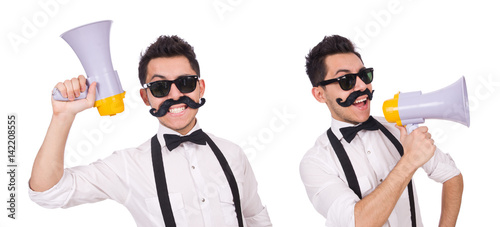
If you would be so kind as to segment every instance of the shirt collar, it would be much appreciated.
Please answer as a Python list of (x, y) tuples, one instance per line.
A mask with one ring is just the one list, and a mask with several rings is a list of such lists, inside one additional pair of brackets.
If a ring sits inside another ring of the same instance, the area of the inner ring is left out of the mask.
[(340, 140), (343, 139), (343, 136), (341, 132), (340, 131), (341, 128), (350, 127), (356, 126), (360, 124), (356, 124), (356, 125), (351, 123), (340, 121), (333, 118), (332, 117), (331, 126), (332, 131), (336, 137)]
[[(162, 147), (166, 146), (163, 136), (163, 134), (171, 134), (175, 135), (182, 136), (181, 134), (174, 130), (167, 127), (160, 123), (157, 135), (158, 140), (161, 146)], [(188, 135), (197, 130), (201, 128), (197, 119), (196, 118), (196, 122), (194, 126), (186, 135)]]

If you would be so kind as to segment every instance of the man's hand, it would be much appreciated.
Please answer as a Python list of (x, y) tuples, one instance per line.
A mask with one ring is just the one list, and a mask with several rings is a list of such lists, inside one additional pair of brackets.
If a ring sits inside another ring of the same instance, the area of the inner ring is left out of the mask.
[(52, 98), (52, 102), (53, 112), (54, 115), (64, 114), (68, 114), (75, 115), (80, 112), (86, 109), (90, 108), (94, 106), (96, 91), (96, 82), (94, 82), (89, 86), (89, 90), (86, 99), (75, 100), (75, 98), (79, 97), (81, 92), (85, 91), (86, 87), (86, 79), (82, 74), (77, 78), (72, 78), (72, 79), (57, 83), (55, 87), (59, 90), (62, 96), (69, 99), (69, 101), (57, 101)]
[(422, 166), (433, 157), (436, 147), (430, 133), (428, 131), (428, 127), (424, 126), (419, 127), (412, 132), (408, 135), (405, 127), (401, 126), (395, 126), (400, 130), (401, 134), (400, 140), (401, 140), (404, 150), (404, 154), (401, 160), (409, 163), (413, 168), (415, 170)]

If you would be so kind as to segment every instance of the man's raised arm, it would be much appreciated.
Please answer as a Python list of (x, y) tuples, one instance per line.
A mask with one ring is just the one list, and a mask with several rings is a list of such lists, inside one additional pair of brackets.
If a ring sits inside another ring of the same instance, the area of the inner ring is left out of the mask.
[(73, 78), (57, 84), (56, 87), (61, 93), (63, 97), (67, 98), (71, 101), (57, 101), (52, 98), (53, 115), (47, 133), (40, 149), (35, 159), (29, 184), (32, 190), (41, 192), (52, 188), (61, 178), (64, 172), (64, 152), (68, 134), (77, 113), (94, 106), (96, 90), (96, 84), (95, 82), (90, 85), (88, 94), (85, 99), (75, 100), (75, 97), (78, 97), (86, 88), (86, 80), (84, 76), (80, 76), (77, 78)]

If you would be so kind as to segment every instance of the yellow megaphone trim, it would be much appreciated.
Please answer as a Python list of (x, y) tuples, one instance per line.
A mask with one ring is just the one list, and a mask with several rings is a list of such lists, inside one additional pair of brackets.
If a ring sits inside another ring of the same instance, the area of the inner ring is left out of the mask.
[(124, 104), (123, 100), (126, 92), (124, 91), (125, 92), (119, 94), (102, 99), (95, 101), (94, 107), (97, 107), (98, 111), (101, 116), (105, 116), (107, 115), (111, 116), (115, 115), (124, 111)]
[(385, 117), (387, 121), (393, 123), (397, 123), (397, 125), (402, 126), (398, 108), (398, 101), (400, 92), (393, 96), (395, 97), (392, 99), (386, 100), (383, 104), (383, 112)]

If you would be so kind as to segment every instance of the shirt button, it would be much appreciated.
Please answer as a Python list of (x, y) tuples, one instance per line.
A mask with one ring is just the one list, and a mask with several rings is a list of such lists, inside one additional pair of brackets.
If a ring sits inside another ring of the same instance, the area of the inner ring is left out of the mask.
[(203, 198), (202, 197), (201, 202), (205, 202), (205, 198)]
[(367, 151), (367, 154), (370, 155), (371, 153), (371, 151)]
[(195, 166), (191, 166), (192, 169), (195, 169)]
[(380, 179), (380, 183), (384, 182), (383, 181), (383, 179)]

